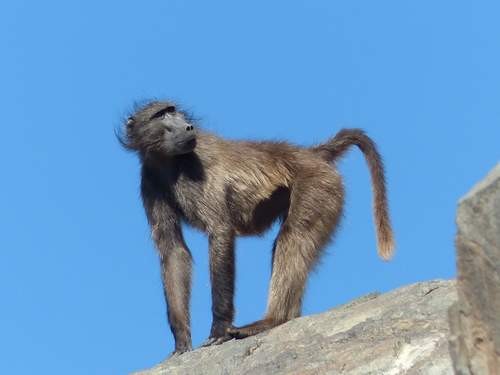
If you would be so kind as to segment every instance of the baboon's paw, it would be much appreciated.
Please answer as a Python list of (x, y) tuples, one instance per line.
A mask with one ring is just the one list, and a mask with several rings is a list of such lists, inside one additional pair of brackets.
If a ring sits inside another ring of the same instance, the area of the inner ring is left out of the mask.
[(242, 339), (251, 336), (256, 335), (260, 333), (268, 330), (278, 325), (270, 320), (260, 320), (253, 323), (240, 327), (234, 327), (228, 328), (227, 333), (231, 336), (237, 339)]
[(169, 357), (169, 359), (175, 357), (179, 356), (190, 351), (192, 351), (192, 346), (190, 345), (186, 345), (188, 346), (185, 346), (178, 348), (174, 351), (173, 351)]
[(233, 337), (228, 334), (225, 334), (227, 335), (216, 337), (209, 337), (206, 341), (201, 344), (201, 347), (206, 347), (218, 345), (224, 344), (223, 343), (233, 339)]

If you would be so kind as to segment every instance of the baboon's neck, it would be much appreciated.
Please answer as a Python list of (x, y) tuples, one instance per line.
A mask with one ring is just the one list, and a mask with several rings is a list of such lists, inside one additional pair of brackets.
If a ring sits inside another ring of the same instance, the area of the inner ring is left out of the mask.
[(159, 170), (167, 168), (175, 163), (174, 156), (170, 156), (159, 153), (150, 152), (142, 156), (142, 163), (145, 168), (151, 170)]

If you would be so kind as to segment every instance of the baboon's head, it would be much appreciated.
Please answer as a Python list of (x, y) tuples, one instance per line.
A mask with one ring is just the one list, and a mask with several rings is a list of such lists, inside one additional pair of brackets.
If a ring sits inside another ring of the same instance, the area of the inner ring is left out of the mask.
[(151, 155), (170, 156), (189, 153), (193, 151), (196, 146), (196, 130), (186, 114), (176, 108), (175, 104), (171, 102), (160, 102), (156, 101), (147, 104), (139, 109), (131, 116), (127, 119), (124, 130), (119, 138), (121, 143), (126, 149), (139, 152), (142, 156)]

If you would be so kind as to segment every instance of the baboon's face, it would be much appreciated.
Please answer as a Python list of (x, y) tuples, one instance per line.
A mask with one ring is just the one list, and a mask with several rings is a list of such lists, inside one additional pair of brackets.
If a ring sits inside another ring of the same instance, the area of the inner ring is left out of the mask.
[(126, 125), (126, 134), (122, 142), (127, 148), (138, 151), (144, 155), (151, 154), (161, 154), (166, 156), (170, 156), (189, 153), (193, 151), (196, 146), (196, 130), (193, 125), (186, 117), (184, 113), (178, 110), (174, 104), (169, 102), (154, 102), (147, 105), (128, 118)]

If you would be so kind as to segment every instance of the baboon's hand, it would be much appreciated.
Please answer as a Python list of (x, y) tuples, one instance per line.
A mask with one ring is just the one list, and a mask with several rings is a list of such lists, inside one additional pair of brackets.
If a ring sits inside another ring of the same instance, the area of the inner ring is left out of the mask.
[(210, 346), (223, 344), (225, 342), (233, 339), (232, 335), (226, 334), (225, 335), (216, 337), (210, 337), (200, 346), (203, 347), (208, 347)]
[(216, 320), (214, 320), (210, 333), (209, 337), (200, 347), (206, 347), (214, 345), (219, 345), (234, 338), (228, 333), (228, 329), (234, 328), (231, 322)]
[(186, 346), (179, 347), (174, 351), (173, 351), (169, 357), (170, 358), (178, 356), (190, 351), (192, 351), (192, 346), (190, 345), (184, 345)]

